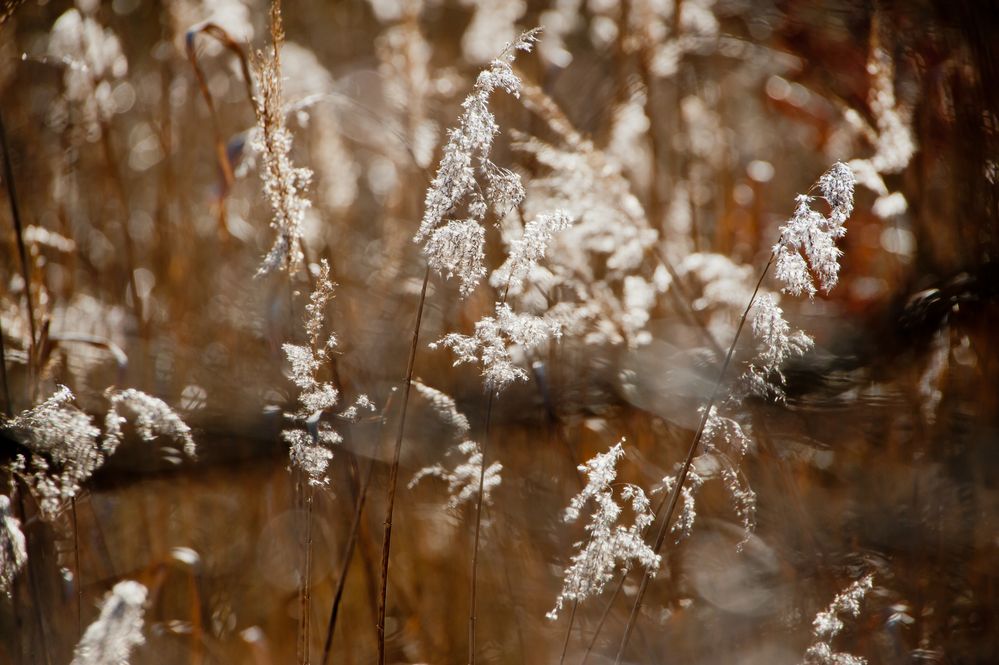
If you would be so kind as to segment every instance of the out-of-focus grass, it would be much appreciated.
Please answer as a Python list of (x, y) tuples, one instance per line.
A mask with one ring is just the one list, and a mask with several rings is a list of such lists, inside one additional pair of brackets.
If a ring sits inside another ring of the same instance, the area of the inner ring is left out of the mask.
[[(208, 14), (193, 3), (114, 2), (101, 5), (98, 15), (120, 38), (130, 69), (111, 89), (116, 111), (107, 126), (126, 194), (122, 202), (99, 141), (83, 111), (62, 99), (63, 66), (45, 55), (47, 34), (69, 2), (30, 3), (0, 27), (0, 95), (26, 221), (75, 241), (75, 251), (34, 248), (35, 297), (51, 334), (41, 386), (70, 383), (86, 410), (103, 414), (105, 386), (138, 386), (173, 403), (197, 431), (200, 461), (173, 468), (156, 452), (131, 442), (97, 475), (77, 503), (78, 538), (29, 518), (30, 574), (39, 595), (30, 598), (24, 573), (13, 603), (0, 602), (0, 659), (17, 663), (68, 662), (78, 635), (76, 583), (82, 585), (82, 626), (96, 615), (95, 602), (120, 578), (139, 579), (155, 589), (136, 663), (285, 663), (296, 658), (304, 518), (280, 439), (281, 411), (293, 401), (279, 346), (298, 340), (306, 281), (251, 278), (269, 240), (267, 207), (252, 169), (227, 193), (228, 239), (218, 233), (219, 182), (210, 119), (181, 46), (185, 29)], [(886, 223), (869, 212), (875, 197), (862, 191), (843, 246), (843, 282), (829, 297), (789, 309), (818, 341), (817, 351), (790, 368), (787, 404), (749, 403), (755, 443), (743, 469), (758, 497), (759, 527), (740, 554), (738, 520), (721, 488), (704, 487), (693, 537), (668, 550), (629, 653), (634, 662), (797, 663), (809, 642), (812, 618), (852, 579), (874, 571), (876, 589), (842, 639), (843, 647), (874, 662), (991, 662), (999, 657), (996, 581), (997, 515), (995, 295), (996, 201), (994, 152), (995, 79), (989, 42), (998, 33), (988, 11), (927, 2), (878, 10), (895, 40), (899, 95), (911, 100), (918, 154), (909, 168), (889, 181), (910, 200), (906, 216)], [(340, 340), (337, 372), (345, 395), (369, 394), (384, 406), (402, 377), (423, 262), (412, 243), (433, 161), (419, 159), (414, 117), (434, 119), (440, 138), (479, 67), (461, 49), (470, 10), (459, 3), (432, 4), (415, 23), (431, 46), (432, 95), (401, 105), (382, 86), (395, 75), (377, 56), (396, 21), (380, 22), (365, 3), (298, 2), (285, 7), (288, 39), (302, 50), (284, 60), (290, 99), (322, 92), (306, 123), (290, 116), (298, 161), (317, 172), (305, 238), (314, 258), (329, 258), (338, 286), (331, 322)], [(652, 137), (644, 136), (625, 176), (672, 252), (717, 251), (752, 265), (764, 257), (791, 202), (833, 158), (842, 107), (864, 108), (870, 8), (723, 2), (716, 10), (727, 36), (756, 48), (735, 56), (721, 50), (689, 55), (678, 76), (657, 81), (650, 94), (660, 182), (650, 184)], [(537, 360), (542, 374), (502, 395), (493, 414), (494, 455), (505, 465), (480, 552), (479, 638), (481, 662), (548, 663), (558, 659), (566, 624), (546, 621), (579, 529), (561, 523), (562, 510), (580, 485), (575, 466), (625, 436), (630, 450), (620, 478), (653, 488), (682, 456), (716, 368), (697, 350), (704, 342), (673, 301), (652, 310), (653, 343), (637, 351), (567, 339)], [(458, 662), (464, 658), (471, 545), (468, 516), (443, 512), (445, 487), (427, 482), (399, 490), (387, 629), (391, 662)], [(318, 657), (361, 477), (373, 457), (374, 487), (384, 487), (397, 407), (387, 421), (344, 425), (347, 440), (333, 461), (332, 492), (316, 494), (312, 575), (312, 653)], [(635, 87), (638, 66), (579, 31), (566, 41), (574, 60), (565, 68), (525, 59), (523, 75), (549, 92), (580, 131), (605, 148), (620, 104)], [(382, 511), (382, 491), (369, 495), (331, 662), (367, 663), (373, 654)], [(705, 160), (691, 232), (671, 227), (665, 213), (690, 162), (679, 99), (707, 100), (725, 156)], [(30, 407), (28, 373), (18, 354), (26, 327), (15, 246), (4, 206), (0, 297), (14, 411)], [(226, 137), (236, 146), (254, 119), (232, 57), (203, 45), (200, 55)], [(486, 405), (476, 373), (420, 346), (415, 375), (453, 394), (479, 433)], [(434, 280), (425, 315), (425, 341), (451, 330), (467, 331), (493, 304), (484, 290), (459, 303), (452, 285)], [(406, 434), (400, 480), (439, 460), (450, 438), (429, 413), (414, 406)], [(497, 99), (500, 124), (546, 138), (547, 127), (515, 100)], [(618, 599), (589, 662), (608, 662), (627, 617), (627, 602)], [(606, 597), (580, 607), (569, 661), (581, 658)], [(132, 237), (146, 323), (135, 322), (121, 237)], [(104, 347), (58, 339), (68, 333), (95, 335), (124, 349), (129, 363), (120, 367)], [(925, 384), (935, 340), (947, 342), (947, 370)], [(495, 151), (531, 179), (539, 165), (518, 162), (504, 134)], [(255, 45), (265, 34), (262, 6), (250, 2)], [(530, 3), (521, 25), (544, 23), (540, 3)], [(490, 237), (487, 260), (498, 265), (503, 247)]]

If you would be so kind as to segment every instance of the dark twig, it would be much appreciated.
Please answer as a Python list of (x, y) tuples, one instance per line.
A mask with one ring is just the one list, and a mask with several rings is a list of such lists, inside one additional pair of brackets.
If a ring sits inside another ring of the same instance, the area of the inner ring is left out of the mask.
[(616, 585), (615, 589), (607, 603), (584, 653), (581, 665), (585, 665), (595, 645), (602, 628), (606, 621), (614, 604), (624, 585), (628, 571), (623, 571), (620, 576), (618, 584)]
[(342, 557), (341, 564), (328, 623), (323, 653), (320, 663), (324, 665), (329, 663), (336, 623), (338, 618), (348, 573), (358, 538), (360, 523), (372, 475), (374, 463), (374, 456), (369, 459), (359, 490), (347, 543)]
[(12, 401), (8, 381), (6, 365), (5, 341), (4, 343), (2, 322), (0, 322), (0, 379), (4, 392), (4, 412), (7, 417), (13, 417), (13, 412)]
[(79, 524), (77, 506), (77, 499), (75, 495), (71, 499), (71, 511), (74, 546), (74, 565), (75, 583), (77, 599), (77, 611), (78, 637), (83, 635), (82, 610), (83, 598), (82, 575), (82, 570), (80, 553), (79, 530)]
[[(42, 652), (46, 665), (52, 665), (52, 661), (48, 646), (49, 630), (42, 611), (40, 589), (38, 574), (39, 562), (33, 559), (33, 563), (28, 566), (28, 583), (40, 638)], [(18, 502), (21, 523), (27, 525), (28, 523), (24, 499), (24, 492), (18, 492)]]
[(578, 605), (578, 600), (574, 600), (571, 609), (566, 632), (559, 661), (559, 665), (563, 665), (567, 652), (573, 628)]
[(423, 280), (412, 338), (403, 395), (402, 408), (394, 449), (392, 466), (390, 467), (381, 562), (380, 590), (378, 600), (378, 617), (376, 626), (378, 637), (378, 665), (385, 665), (385, 623), (386, 603), (393, 515), (400, 457), (413, 374), (415, 360), (430, 271), (428, 265)]
[(303, 612), (302, 627), (302, 652), (304, 665), (309, 665), (311, 661), (311, 588), (313, 545), (313, 503), (314, 495), (312, 486), (306, 482), (302, 488), (305, 493), (306, 515), (306, 524), (304, 550), (305, 557), (304, 572), (302, 584), (302, 608)]
[[(30, 335), (28, 363), (29, 377), (29, 392), (33, 393), (34, 364), (36, 357), (36, 334), (34, 310), (31, 292), (30, 271), (23, 234), (23, 228), (14, 179), (12, 159), (2, 114), (0, 112), (0, 149), (2, 147), (4, 175), (15, 233), (23, 281)], [(4, 369), (3, 378), (5, 390), (7, 392), (6, 370)], [(7, 391), (9, 403), (11, 397)]]

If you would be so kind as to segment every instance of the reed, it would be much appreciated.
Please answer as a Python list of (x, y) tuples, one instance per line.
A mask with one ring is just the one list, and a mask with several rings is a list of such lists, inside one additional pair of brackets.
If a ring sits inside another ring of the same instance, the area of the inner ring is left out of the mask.
[(944, 13), (878, 3), (841, 9), (687, 0), (322, 3), (269, 1), (266, 19), (243, 0), (148, 3), (56, 0), (47, 4), (0, 2), (0, 173), (7, 202), (0, 216), (0, 362), (0, 662), (27, 663), (419, 663), (759, 662), (777, 653), (816, 665), (898, 659), (970, 661), (997, 650), (989, 478), (999, 365), (992, 338), (998, 251), (995, 74), (988, 45), (989, 12), (964, 6)]

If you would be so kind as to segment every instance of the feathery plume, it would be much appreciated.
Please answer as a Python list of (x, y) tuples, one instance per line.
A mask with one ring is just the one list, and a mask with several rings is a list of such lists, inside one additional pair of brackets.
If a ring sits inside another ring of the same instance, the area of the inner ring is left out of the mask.
[(867, 103), (875, 122), (874, 128), (855, 110), (849, 108), (844, 115), (846, 122), (873, 146), (874, 154), (867, 158), (850, 160), (849, 165), (856, 175), (858, 183), (879, 195), (871, 209), (877, 216), (886, 219), (905, 212), (908, 206), (905, 196), (900, 192), (890, 192), (883, 178), (883, 174), (899, 173), (907, 167), (916, 151), (916, 144), (911, 127), (912, 119), (912, 107), (898, 104), (895, 93), (895, 65), (893, 57), (881, 43), (879, 20), (872, 23), (871, 42), (867, 64), (870, 81)]
[[(690, 535), (696, 520), (696, 494), (704, 482), (719, 478), (732, 499), (735, 512), (743, 527), (744, 539), (736, 546), (740, 550), (755, 528), (756, 504), (756, 495), (744, 479), (738, 467), (750, 445), (750, 440), (737, 421), (718, 414), (717, 407), (712, 406), (704, 427), (701, 440), (704, 452), (694, 459), (684, 484), (680, 491), (680, 512), (671, 528), (677, 542)], [(654, 492), (665, 492), (668, 496), (674, 489), (676, 478), (675, 474), (664, 478), (660, 487)]]
[[(652, 340), (645, 326), (660, 294), (669, 289), (669, 273), (660, 264), (649, 260), (658, 239), (617, 160), (581, 136), (555, 102), (534, 85), (524, 85), (523, 104), (545, 122), (559, 140), (553, 145), (532, 137), (517, 136), (513, 147), (533, 159), (542, 172), (529, 181), (524, 206), (528, 217), (559, 210), (573, 220), (571, 228), (565, 228), (552, 240), (557, 251), (551, 251), (544, 267), (533, 265), (528, 277), (539, 288), (523, 289), (512, 282), (509, 295), (517, 297), (519, 308), (559, 321), (567, 334), (582, 337), (586, 344), (623, 344), (636, 348)], [(543, 295), (557, 289), (560, 297), (554, 306)]]
[(798, 195), (795, 213), (781, 228), (781, 237), (773, 249), (776, 256), (776, 275), (784, 284), (783, 291), (796, 296), (806, 292), (811, 298), (817, 292), (816, 285), (827, 293), (838, 281), (840, 251), (834, 242), (846, 233), (844, 224), (852, 212), (854, 188), (856, 180), (852, 170), (845, 164), (838, 162), (819, 179), (818, 186), (823, 196), (832, 209), (828, 218), (811, 208), (812, 195)]
[(502, 464), (495, 462), (491, 464), (482, 472), (482, 453), (478, 444), (466, 438), (470, 430), (470, 425), (466, 416), (458, 410), (453, 399), (444, 393), (415, 380), (413, 386), (429, 403), (439, 418), (452, 429), (455, 444), (449, 448), (446, 455), (460, 460), (451, 469), (439, 464), (426, 467), (418, 471), (407, 485), (411, 489), (425, 477), (437, 477), (447, 482), (449, 497), (447, 507), (450, 512), (457, 513), (462, 505), (473, 502), (478, 496), (480, 475), (482, 475), (482, 498), (484, 503), (491, 504), (491, 491), (501, 483)]
[[(320, 263), (320, 269), (306, 309), (305, 329), (308, 336), (308, 345), (284, 344), (282, 348), (291, 369), (291, 380), (299, 389), (298, 399), (299, 407), (295, 412), (285, 413), (285, 417), (294, 423), (296, 427), (283, 430), (282, 437), (289, 446), (291, 463), (305, 472), (311, 485), (324, 485), (329, 482), (326, 474), (329, 462), (333, 456), (332, 447), (340, 443), (342, 438), (328, 422), (321, 420), (323, 413), (331, 414), (341, 397), (331, 382), (318, 380), (317, 376), (320, 369), (329, 359), (337, 344), (336, 336), (331, 333), (323, 340), (326, 309), (334, 294), (334, 285), (330, 278), (329, 263), (324, 259)], [(356, 416), (358, 407), (373, 409), (373, 404), (365, 397), (343, 414), (348, 419)]]
[(451, 220), (434, 231), (427, 241), (425, 251), (430, 268), (449, 279), (457, 274), (460, 280), (460, 294), (465, 297), (472, 292), (486, 272), (484, 261), (485, 230), (475, 218), (463, 220)]
[(454, 429), (457, 438), (462, 438), (470, 432), (470, 424), (466, 416), (457, 409), (454, 399), (448, 395), (419, 381), (413, 381), (413, 386), (422, 397), (427, 400), (439, 418), (446, 424)]
[[(677, 542), (690, 536), (696, 520), (696, 507), (695, 494), (704, 482), (703, 478), (692, 468), (687, 475), (686, 481), (680, 492), (681, 503), (678, 515), (670, 530), (675, 534)], [(674, 489), (676, 481), (676, 476), (672, 475), (663, 478), (661, 486), (657, 491), (661, 491), (669, 495)]]
[(464, 504), (474, 505), (479, 493), (479, 481), (482, 474), (482, 499), (484, 504), (491, 504), (491, 492), (502, 483), (501, 473), (503, 466), (498, 462), (493, 462), (482, 472), (482, 455), (480, 447), (476, 441), (466, 440), (451, 447), (446, 454), (460, 459), (451, 469), (439, 464), (425, 467), (417, 472), (407, 485), (411, 489), (425, 477), (436, 477), (447, 482), (449, 497), (446, 508), (453, 513), (457, 513)]
[(571, 227), (573, 220), (565, 210), (556, 210), (555, 212), (538, 215), (526, 224), (521, 237), (511, 242), (507, 259), (502, 266), (493, 272), (489, 281), (493, 287), (501, 289), (523, 281), (545, 256), (549, 245), (555, 234)]
[(27, 562), (27, 556), (26, 541), (20, 527), (20, 522), (13, 516), (9, 496), (0, 495), (0, 594), (10, 596), (15, 578)]
[[(462, 104), (463, 110), (457, 127), (449, 131), (449, 137), (435, 177), (426, 194), (424, 215), (414, 241), (425, 243), (424, 252), (431, 267), (449, 278), (456, 275), (461, 282), (460, 291), (463, 296), (470, 294), (485, 274), (482, 249), (485, 231), (479, 225), (484, 219), (490, 204), (501, 214), (517, 205), (524, 195), (519, 176), (492, 163), (489, 158), (493, 140), (500, 130), (488, 105), (490, 96), (497, 88), (518, 97), (522, 83), (510, 67), (518, 51), (531, 51), (540, 31), (536, 29), (524, 33), (501, 53), (478, 77), (471, 93)], [(468, 218), (459, 221), (446, 219), (462, 202), (466, 203)], [(478, 173), (486, 182), (485, 197), (480, 191), (476, 177)]]
[(486, 386), (499, 392), (517, 380), (528, 380), (527, 372), (514, 363), (511, 350), (515, 346), (527, 351), (543, 344), (551, 337), (558, 339), (561, 335), (561, 328), (558, 323), (546, 318), (516, 313), (506, 303), (498, 302), (495, 307), (495, 316), (481, 318), (475, 325), (475, 333), (471, 336), (454, 333), (447, 334), (441, 339), (429, 345), (433, 349), (443, 346), (450, 348), (456, 357), (453, 367), (464, 363), (480, 363)]
[(341, 419), (351, 422), (357, 421), (360, 417), (362, 411), (367, 411), (372, 413), (376, 411), (376, 407), (373, 401), (365, 394), (361, 394), (356, 398), (354, 403), (339, 414)]
[[(731, 499), (736, 515), (742, 524), (744, 537), (736, 546), (740, 551), (755, 529), (756, 523), (756, 495), (746, 480), (739, 464), (752, 443), (738, 422), (731, 418), (720, 415), (716, 406), (712, 406), (702, 432), (702, 445), (705, 452), (701, 457), (711, 456), (713, 464), (705, 466), (721, 470), (717, 472)], [(706, 481), (708, 473), (704, 473), (701, 478)]]
[(841, 652), (835, 652), (829, 642), (844, 629), (844, 624), (839, 615), (857, 617), (861, 609), (860, 605), (866, 595), (873, 587), (873, 576), (868, 574), (841, 592), (825, 610), (817, 614), (813, 623), (813, 643), (807, 650), (801, 665), (866, 665), (866, 659)]
[(877, 26), (874, 30), (875, 35), (867, 63), (867, 70), (871, 80), (868, 103), (876, 124), (877, 134), (875, 145), (876, 153), (869, 159), (876, 172), (888, 174), (901, 172), (909, 163), (916, 150), (916, 146), (911, 129), (911, 113), (900, 109), (894, 92), (895, 63), (889, 52), (882, 46), (877, 38)]
[(270, 225), (277, 235), (271, 248), (258, 269), (257, 277), (277, 269), (293, 272), (301, 265), (303, 258), (301, 243), (305, 214), (312, 204), (304, 194), (312, 178), (311, 170), (294, 166), (290, 156), (292, 145), (292, 136), (285, 123), (281, 65), (279, 52), (284, 39), (284, 34), (279, 3), (272, 3), (270, 12), (272, 44), (268, 54), (258, 50), (253, 59), (257, 74), (257, 93), (254, 100), (258, 122), (252, 137), (253, 149), (262, 156), (263, 167), (260, 171), (265, 193), (271, 205), (273, 216)]
[(102, 603), (99, 617), (89, 626), (77, 646), (71, 665), (129, 665), (132, 648), (144, 642), (142, 631), (144, 623), (143, 617), (148, 591), (144, 585), (133, 581), (118, 582)]
[(580, 601), (601, 593), (619, 564), (625, 570), (637, 562), (649, 571), (657, 571), (661, 559), (644, 541), (643, 532), (655, 520), (648, 499), (640, 487), (627, 484), (620, 489), (620, 498), (631, 507), (635, 519), (629, 527), (617, 524), (623, 509), (614, 496), (613, 483), (617, 476), (616, 465), (623, 454), (623, 440), (606, 452), (598, 455), (579, 467), (588, 477), (587, 485), (570, 503), (564, 514), (564, 522), (573, 522), (579, 519), (583, 507), (592, 501), (594, 510), (586, 529), (587, 541), (576, 544), (580, 551), (572, 557), (572, 564), (565, 572), (562, 591), (557, 598), (555, 606), (546, 616), (554, 621), (566, 601)]
[(745, 375), (750, 391), (763, 396), (772, 395), (778, 399), (784, 398), (785, 377), (781, 369), (784, 363), (792, 357), (800, 357), (812, 347), (814, 342), (810, 336), (799, 330), (792, 332), (789, 324), (783, 317), (783, 310), (778, 306), (776, 297), (769, 293), (762, 293), (755, 299), (751, 324), (753, 333), (758, 341), (757, 353)]
[(94, 426), (91, 417), (73, 405), (74, 395), (67, 386), (60, 386), (54, 394), (37, 406), (4, 423), (4, 428), (29, 450), (28, 456), (17, 455), (10, 469), (25, 481), (38, 501), (43, 518), (50, 521), (62, 512), (68, 501), (77, 495), (82, 484), (104, 463), (105, 456), (97, 442), (101, 431)]
[(196, 454), (196, 446), (190, 429), (177, 413), (162, 400), (135, 389), (128, 389), (121, 391), (109, 391), (110, 407), (105, 418), (105, 436), (102, 447), (107, 456), (113, 454), (122, 441), (123, 435), (121, 427), (127, 420), (119, 413), (126, 408), (135, 415), (135, 426), (137, 432), (143, 441), (151, 441), (161, 435), (169, 436), (182, 444), (184, 453), (192, 459)]

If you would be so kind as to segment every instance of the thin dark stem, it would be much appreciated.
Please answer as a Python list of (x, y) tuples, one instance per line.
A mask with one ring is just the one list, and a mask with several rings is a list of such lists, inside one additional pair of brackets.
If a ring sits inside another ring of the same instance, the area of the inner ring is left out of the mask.
[[(321, 661), (321, 665), (325, 665), (329, 662), (335, 629), (344, 592), (347, 577), (359, 535), (363, 511), (373, 473), (374, 461), (374, 455), (369, 455), (366, 469), (362, 478), (357, 462), (355, 453), (352, 458), (353, 477), (352, 484), (356, 493), (356, 502), (346, 545), (342, 560), (329, 618)], [(385, 405), (380, 418), (379, 436), (385, 423), (385, 415), (391, 407), (392, 397), (390, 396)], [(338, 374), (335, 361), (333, 367), (335, 378)]]
[(89, 501), (87, 502), (90, 507), (94, 526), (94, 532), (98, 546), (97, 549), (101, 554), (101, 558), (106, 576), (113, 576), (118, 569), (115, 565), (109, 548), (100, 517), (95, 506), (93, 494), (89, 494)]
[(305, 554), (305, 561), (303, 583), (303, 606), (302, 633), (303, 659), (304, 665), (309, 665), (311, 661), (310, 655), (311, 639), (311, 593), (313, 526), (313, 488), (306, 483), (304, 489), (305, 493), (306, 511)]
[(602, 628), (610, 614), (612, 608), (624, 585), (627, 575), (627, 571), (623, 571), (613, 593), (607, 603), (584, 653), (581, 665), (585, 665), (595, 645)]
[(401, 450), (412, 383), (413, 371), (419, 339), (419, 335), (430, 272), (429, 265), (424, 275), (412, 338), (404, 389), (402, 407), (388, 483), (381, 565), (380, 590), (378, 600), (377, 634), (378, 638), (378, 665), (385, 665), (385, 619), (392, 523)]
[[(649, 145), (651, 150), (648, 199), (649, 203), (649, 216), (655, 228), (660, 228), (664, 223), (664, 203), (660, 187), (661, 185), (663, 142), (658, 134), (654, 123), (650, 123), (648, 130)], [(643, 86), (645, 90), (645, 111), (649, 118), (654, 118), (659, 112), (655, 105), (654, 92), (654, 85), (655, 77), (652, 72), (652, 54), (645, 50), (639, 55), (639, 68)]]
[(13, 412), (12, 401), (8, 381), (6, 367), (6, 356), (2, 322), (0, 322), (0, 379), (4, 392), (4, 412), (8, 418), (13, 417)]
[(559, 661), (559, 665), (563, 665), (564, 663), (574, 624), (575, 617), (578, 606), (578, 600), (574, 600), (571, 609), (567, 628)]
[[(0, 112), (0, 147), (3, 153), (4, 180), (6, 184), (20, 262), (27, 310), (30, 337), (28, 363), (29, 377), (34, 377), (34, 363), (36, 359), (36, 346), (37, 338), (31, 288), (30, 271), (23, 234), (23, 228), (14, 180), (13, 167), (10, 150), (2, 114)], [(4, 367), (3, 379), (6, 392), (7, 388), (5, 364)], [(29, 391), (34, 392), (31, 386), (33, 378), (29, 378)], [(8, 391), (8, 402), (10, 399)]]
[[(304, 494), (302, 477), (303, 473), (300, 468), (296, 468), (293, 473), (294, 483), (294, 490), (293, 499), (296, 517), (294, 536), (297, 542), (304, 545), (302, 538), (303, 532), (301, 523), (304, 505)], [(305, 584), (304, 575), (300, 569), (299, 573), (298, 596), (299, 609), (296, 651), (296, 664), (303, 665), (303, 642), (304, 630), (303, 625), (305, 614)], [(304, 570), (304, 561), (300, 561), (303, 565)]]
[[(515, 604), (512, 604), (513, 618), (516, 631), (518, 647), (519, 663), (527, 663), (525, 644), (520, 613), (517, 610)], [(512, 594), (514, 587), (509, 568), (509, 560), (507, 556), (502, 556), (502, 567), (507, 590)], [(488, 511), (489, 507), (487, 504), (484, 508)]]
[[(49, 634), (42, 610), (37, 572), (39, 567), (39, 562), (34, 562), (28, 566), (28, 582), (37, 622), (42, 652), (46, 665), (51, 665), (52, 661), (48, 648), (48, 638)], [(28, 523), (23, 493), (19, 491), (18, 495), (21, 523), (25, 525)]]
[(487, 405), (483, 440), (480, 450), (480, 468), (478, 494), (476, 505), (476, 523), (475, 527), (470, 586), (468, 664), (474, 665), (475, 659), (476, 600), (477, 588), (477, 571), (484, 487), (484, 478), (486, 466), (486, 454), (488, 445), (492, 410), (496, 392), (494, 388), (490, 387)]
[[(477, 583), (478, 555), (479, 549), (484, 488), (484, 479), (486, 467), (486, 456), (489, 439), (492, 412), (494, 401), (498, 391), (492, 386), (487, 384), (489, 395), (487, 403), (483, 440), (480, 450), (480, 468), (478, 488), (478, 495), (476, 503), (476, 523), (475, 527), (470, 584), (468, 651), (468, 665), (474, 665), (475, 655), (476, 607)], [(508, 280), (503, 293), (502, 303), (506, 303), (510, 288), (510, 281)]]
[[(573, 470), (573, 474), (581, 491), (585, 485), (581, 473), (578, 468), (579, 464), (574, 451), (566, 438), (562, 433), (558, 415), (553, 400), (552, 379), (546, 378), (546, 374), (539, 371), (536, 363), (531, 363), (532, 375), (542, 397), (550, 437), (554, 438), (565, 450)], [(555, 364), (550, 353), (548, 365), (550, 369), (547, 376), (553, 377)]]
[(327, 628), (326, 638), (321, 663), (325, 665), (329, 662), (335, 628), (347, 577), (357, 540), (360, 523), (374, 465), (374, 457), (370, 457), (358, 495), (347, 544), (344, 552)]
[(78, 630), (78, 636), (82, 636), (83, 632), (82, 623), (82, 606), (83, 602), (82, 571), (79, 541), (79, 526), (76, 496), (71, 499), (72, 520), (74, 543), (75, 584), (77, 593), (77, 608)]
[[(669, 497), (668, 506), (661, 522), (653, 550), (658, 554), (662, 548), (684, 483), (695, 455), (706, 424), (720, 392), (724, 377), (730, 364), (739, 338), (759, 290), (776, 256), (772, 253), (759, 278), (751, 298), (744, 311), (709, 400), (703, 411), (698, 427), (692, 440), (685, 459)], [(615, 665), (620, 665), (624, 652), (635, 626), (644, 596), (653, 576), (647, 571), (642, 579), (615, 661)], [(662, 500), (656, 510), (657, 515), (663, 504)]]

